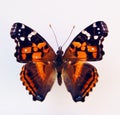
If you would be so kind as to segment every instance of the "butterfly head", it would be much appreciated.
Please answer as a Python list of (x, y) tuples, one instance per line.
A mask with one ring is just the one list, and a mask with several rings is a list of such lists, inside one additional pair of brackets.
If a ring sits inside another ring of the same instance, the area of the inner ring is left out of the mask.
[(62, 57), (63, 53), (61, 45), (60, 47), (59, 45), (58, 50), (56, 53), (57, 55), (61, 55)]

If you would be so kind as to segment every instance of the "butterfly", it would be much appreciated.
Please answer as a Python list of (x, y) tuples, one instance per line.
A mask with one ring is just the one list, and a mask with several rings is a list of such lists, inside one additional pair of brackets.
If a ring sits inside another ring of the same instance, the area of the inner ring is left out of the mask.
[(103, 43), (104, 39), (108, 34), (108, 29), (106, 23), (102, 21), (97, 21), (92, 24), (80, 32), (73, 40), (68, 47), (65, 52), (62, 51), (62, 47), (60, 46), (55, 54), (54, 50), (52, 48), (44, 38), (39, 34), (35, 31), (29, 27), (21, 23), (14, 23), (12, 27), (10, 32), (11, 38), (15, 40), (16, 46), (16, 50), (15, 54), (14, 54), (18, 62), (22, 63), (26, 63), (22, 68), (20, 75), (21, 76), (21, 80), (26, 88), (33, 97), (34, 102), (36, 100), (43, 101), (45, 98), (47, 94), (51, 89), (54, 83), (56, 76), (57, 78), (58, 84), (61, 85), (62, 83), (62, 78), (69, 93), (70, 92), (73, 100), (76, 102), (80, 101), (83, 102), (85, 101), (85, 97), (89, 95), (89, 93), (93, 88), (96, 84), (98, 80), (98, 76), (99, 76), (96, 68), (92, 65), (86, 62), (89, 61), (101, 61), (104, 54), (103, 47), (102, 41)]

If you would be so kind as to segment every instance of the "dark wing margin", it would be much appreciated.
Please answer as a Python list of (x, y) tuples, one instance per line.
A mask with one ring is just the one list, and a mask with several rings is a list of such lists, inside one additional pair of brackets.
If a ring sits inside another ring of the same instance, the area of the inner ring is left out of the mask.
[(73, 64), (67, 63), (66, 64), (64, 67), (63, 72), (63, 77), (67, 90), (71, 93), (72, 97), (75, 102), (81, 101), (83, 102), (85, 101), (85, 97), (88, 96), (90, 91), (92, 91), (93, 88), (96, 84), (98, 80), (98, 76), (97, 69), (93, 66), (87, 63), (84, 63), (79, 61), (79, 62)]
[(11, 36), (14, 40), (16, 44), (16, 49), (15, 56), (18, 62), (24, 63), (28, 63), (28, 62), (40, 60), (44, 58), (48, 58), (50, 55), (51, 59), (54, 58), (55, 54), (53, 50), (44, 38), (35, 31), (27, 26), (21, 23), (14, 23), (11, 29), (10, 34)]
[(105, 38), (108, 34), (108, 29), (106, 23), (102, 21), (97, 21), (99, 22), (96, 22), (92, 24), (79, 33), (74, 39), (71, 43), (69, 47), (67, 49), (64, 56), (65, 60), (67, 57), (74, 58), (78, 58), (78, 60), (93, 61), (97, 61), (101, 60), (104, 54), (103, 47), (102, 41), (103, 43), (104, 39), (104, 36)]

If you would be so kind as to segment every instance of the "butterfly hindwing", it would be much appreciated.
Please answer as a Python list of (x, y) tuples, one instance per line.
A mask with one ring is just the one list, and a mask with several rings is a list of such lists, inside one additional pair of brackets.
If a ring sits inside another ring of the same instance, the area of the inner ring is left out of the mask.
[(44, 100), (46, 95), (50, 90), (53, 85), (54, 82), (56, 77), (55, 76), (55, 68), (53, 64), (51, 62), (51, 64), (49, 63), (47, 64), (43, 62), (41, 62), (31, 63), (33, 62), (29, 63), (24, 66), (23, 67), (21, 73), (20, 72), (21, 79), (23, 83), (23, 85), (25, 85), (27, 89), (28, 91), (29, 89), (29, 93), (33, 95), (33, 100), (37, 100), (42, 101)]
[(73, 40), (65, 52), (65, 56), (63, 57), (68, 58), (66, 57), (74, 58), (78, 58), (76, 59), (83, 61), (81, 60), (86, 61), (97, 61), (101, 60), (103, 55), (104, 55), (103, 47), (102, 43), (104, 39), (104, 37), (106, 37), (108, 33), (107, 25), (102, 21), (97, 21), (99, 22), (96, 22), (89, 26), (78, 34)]
[(95, 85), (98, 80), (98, 75), (97, 71), (95, 67), (87, 63), (84, 63), (80, 61), (77, 62), (72, 64), (71, 62), (71, 64), (69, 63), (66, 64), (66, 66), (64, 66), (63, 73), (63, 78), (68, 91), (71, 93), (72, 97), (75, 102), (80, 101), (84, 102), (85, 101), (85, 97), (89, 95), (89, 93)]
[(55, 67), (53, 63), (53, 59), (54, 60), (56, 55), (52, 48), (50, 46), (42, 36), (37, 33), (37, 32), (25, 25), (21, 23), (15, 23), (12, 27), (11, 32), (11, 36), (14, 40), (16, 44), (16, 51), (15, 56), (17, 59), (17, 61), (22, 63), (26, 63), (28, 64), (24, 65), (20, 74), (21, 78), (21, 80), (26, 87), (26, 88), (29, 92), (29, 93), (33, 95), (33, 99), (36, 100), (43, 101), (46, 95), (50, 90), (54, 82), (55, 78)]

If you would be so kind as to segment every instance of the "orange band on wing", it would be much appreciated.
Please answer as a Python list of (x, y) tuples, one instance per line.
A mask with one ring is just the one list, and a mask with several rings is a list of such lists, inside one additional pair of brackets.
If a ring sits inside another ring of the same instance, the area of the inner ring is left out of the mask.
[(81, 43), (79, 42), (75, 42), (75, 41), (72, 43), (74, 47), (80, 48), (81, 47)]
[(45, 80), (45, 77), (46, 75), (44, 71), (44, 63), (40, 62), (38, 62), (37, 61), (36, 66), (39, 76), (41, 76), (42, 80)]
[[(83, 94), (83, 97), (87, 95), (86, 94), (90, 92), (95, 85), (98, 80), (98, 75), (96, 70), (95, 70), (91, 73), (92, 77), (87, 81), (86, 82), (82, 91), (81, 91)], [(86, 92), (85, 90), (86, 88)], [(84, 92), (85, 93), (83, 93), (83, 92)]]
[(32, 54), (32, 60), (34, 61), (40, 59), (41, 59), (42, 53), (40, 52), (36, 52)]
[(21, 55), (23, 60), (25, 60), (27, 56), (26, 54), (23, 54)]
[(31, 47), (25, 47), (21, 49), (21, 53), (31, 53), (31, 49), (32, 51)]
[(97, 58), (97, 53), (95, 52), (96, 53), (92, 53), (93, 58)]
[(28, 89), (30, 93), (34, 95), (35, 95), (34, 91), (35, 93), (37, 89), (35, 88), (34, 84), (30, 78), (27, 74), (27, 70), (26, 72), (25, 67), (24, 65), (22, 68), (21, 74), (20, 72), (21, 80), (23, 83), (23, 85), (25, 85), (27, 89), (27, 91)]
[(88, 45), (87, 48), (88, 52), (97, 52), (97, 47), (96, 46), (92, 46)]
[(38, 44), (38, 48), (40, 49), (46, 46), (46, 42), (43, 42)]
[(87, 60), (87, 56), (86, 52), (80, 51), (77, 52), (78, 58), (82, 59), (80, 60), (82, 61)]
[(83, 62), (80, 62), (80, 61), (76, 63), (75, 66), (75, 71), (73, 79), (74, 83), (75, 83), (78, 78), (81, 74), (83, 65)]

